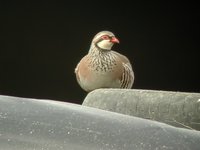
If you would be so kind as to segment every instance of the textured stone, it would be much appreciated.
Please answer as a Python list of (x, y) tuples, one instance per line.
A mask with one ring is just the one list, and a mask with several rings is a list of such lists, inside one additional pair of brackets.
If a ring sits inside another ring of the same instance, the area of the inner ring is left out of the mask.
[(128, 89), (130, 90), (120, 89), (99, 89), (89, 93), (84, 100), (83, 105), (97, 108), (101, 109), (120, 113), (128, 115), (135, 116), (148, 119), (155, 120), (169, 124), (174, 126), (200, 130), (200, 93), (175, 92), (167, 91), (144, 90)]
[(44, 100), (23, 98), (6, 96), (0, 96), (0, 150), (134, 150), (157, 150), (155, 149), (164, 150), (186, 150), (190, 149), (195, 150), (199, 150), (200, 144), (200, 131), (195, 131), (186, 129), (176, 128), (166, 124), (121, 114), (106, 111), (89, 107), (73, 104), (49, 100)]

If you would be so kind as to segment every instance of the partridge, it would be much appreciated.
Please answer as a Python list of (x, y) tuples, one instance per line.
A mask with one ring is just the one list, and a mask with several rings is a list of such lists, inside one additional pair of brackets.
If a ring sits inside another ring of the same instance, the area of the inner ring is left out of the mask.
[(111, 50), (112, 46), (116, 43), (119, 43), (119, 41), (112, 32), (108, 31), (102, 31), (97, 34), (94, 37), (91, 44), (88, 54), (83, 57), (78, 64), (75, 69), (75, 72), (77, 80), (82, 89), (88, 92), (100, 88), (131, 88), (133, 84), (134, 80), (134, 75), (131, 64), (127, 57), (115, 51)]

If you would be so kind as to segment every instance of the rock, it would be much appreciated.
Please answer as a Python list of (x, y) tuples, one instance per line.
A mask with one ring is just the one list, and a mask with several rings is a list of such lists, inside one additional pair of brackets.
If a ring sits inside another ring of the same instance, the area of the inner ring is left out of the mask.
[(182, 127), (192, 129), (200, 130), (200, 93), (175, 92), (167, 91), (163, 91), (132, 89), (99, 89), (89, 93), (84, 100), (83, 105), (97, 108), (101, 109), (115, 112), (128, 115), (135, 116), (148, 119), (155, 120), (169, 124), (178, 127)]
[(121, 114), (75, 104), (61, 102), (50, 100), (33, 99), (5, 96), (0, 96), (0, 150), (59, 150), (126, 150), (153, 150), (157, 149), (162, 150), (170, 150), (174, 149), (179, 150), (186, 150), (190, 149), (195, 150), (199, 150), (200, 144), (200, 131), (189, 130), (187, 129), (176, 128), (166, 124)]

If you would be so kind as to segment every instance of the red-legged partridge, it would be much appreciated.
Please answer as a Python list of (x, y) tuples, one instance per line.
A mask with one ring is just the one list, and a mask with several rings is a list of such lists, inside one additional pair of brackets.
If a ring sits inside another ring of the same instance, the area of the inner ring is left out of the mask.
[(85, 91), (89, 92), (96, 89), (101, 88), (131, 88), (133, 84), (134, 80), (134, 75), (131, 64), (127, 57), (119, 53), (112, 50), (111, 49), (114, 43), (119, 43), (119, 41), (112, 32), (106, 31), (102, 31), (95, 35), (95, 36), (92, 41), (88, 54), (82, 58), (75, 69), (75, 72), (77, 80), (79, 84)]

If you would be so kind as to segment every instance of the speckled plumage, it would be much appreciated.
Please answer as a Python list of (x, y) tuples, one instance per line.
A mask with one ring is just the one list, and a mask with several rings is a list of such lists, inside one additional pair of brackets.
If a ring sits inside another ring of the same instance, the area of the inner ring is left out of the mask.
[(93, 38), (88, 54), (82, 58), (80, 62), (78, 64), (75, 70), (76, 77), (79, 84), (84, 90), (89, 92), (90, 91), (100, 88), (131, 88), (133, 84), (134, 79), (134, 75), (131, 64), (127, 57), (119, 53), (112, 50), (111, 49), (114, 43), (118, 43), (119, 42), (112, 32), (107, 31), (104, 31), (100, 32)]

